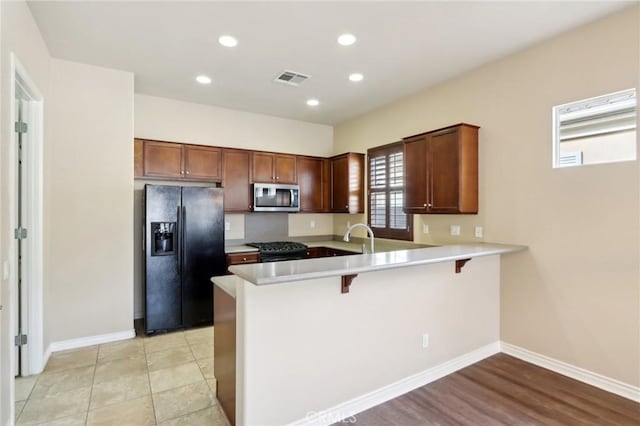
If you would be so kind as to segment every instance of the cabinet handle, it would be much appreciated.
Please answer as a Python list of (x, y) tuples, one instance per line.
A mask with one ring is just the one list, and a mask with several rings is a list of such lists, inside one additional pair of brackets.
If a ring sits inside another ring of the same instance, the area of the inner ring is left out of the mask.
[(424, 206), (422, 207), (427, 207), (427, 203), (426, 203), (422, 205)]
[(180, 170), (182, 171), (179, 173), (184, 174), (184, 170)]
[(243, 261), (246, 261), (248, 259), (245, 257), (243, 257)]
[(348, 209), (350, 207), (348, 205), (344, 205), (346, 206), (344, 207)]
[(276, 176), (276, 180), (279, 180), (280, 179), (279, 176)]
[(188, 171), (187, 169), (186, 174), (189, 175), (190, 173), (189, 169)]
[(429, 203), (428, 206), (430, 208), (433, 206), (432, 203)]

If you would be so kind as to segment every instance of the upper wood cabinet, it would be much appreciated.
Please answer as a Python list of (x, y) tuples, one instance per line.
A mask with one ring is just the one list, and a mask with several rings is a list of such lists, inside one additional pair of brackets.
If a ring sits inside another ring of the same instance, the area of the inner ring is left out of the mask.
[(297, 156), (296, 160), (297, 178), (300, 189), (300, 212), (330, 212), (330, 194), (331, 190), (330, 179), (330, 159), (315, 157)]
[(331, 211), (337, 213), (364, 213), (364, 154), (356, 153), (347, 153), (331, 158)]
[(186, 179), (220, 181), (222, 177), (221, 172), (221, 154), (222, 152), (220, 148), (194, 145), (183, 145), (184, 171)]
[(222, 151), (222, 162), (223, 174), (222, 185), (224, 189), (224, 210), (227, 212), (250, 212), (252, 205), (252, 199), (250, 173), (250, 151), (224, 148)]
[[(144, 141), (138, 139), (134, 140), (134, 166), (137, 177), (160, 178), (175, 180), (190, 180), (219, 182), (221, 178), (221, 148), (213, 147), (154, 141)], [(138, 153), (137, 149), (141, 151), (141, 160), (137, 158)], [(138, 169), (138, 163), (142, 163), (141, 174)]]
[(182, 144), (151, 141), (145, 141), (143, 152), (143, 175), (146, 177), (156, 177), (180, 179), (183, 177)]
[(404, 143), (404, 162), (405, 166), (404, 183), (405, 193), (404, 212), (422, 214), (433, 213), (454, 214), (459, 213), (474, 214), (478, 213), (478, 127), (466, 123), (453, 126), (426, 133), (405, 138)]
[(143, 156), (144, 142), (139, 139), (134, 139), (134, 177), (142, 177), (143, 175), (144, 164), (143, 163)]
[(296, 164), (296, 155), (282, 154), (252, 151), (252, 182), (263, 183), (280, 183), (293, 184), (297, 183)]

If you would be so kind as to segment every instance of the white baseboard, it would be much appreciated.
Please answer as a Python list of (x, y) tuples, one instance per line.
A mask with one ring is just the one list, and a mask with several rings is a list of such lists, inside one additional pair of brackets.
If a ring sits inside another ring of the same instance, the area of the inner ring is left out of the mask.
[(52, 351), (51, 344), (48, 345), (43, 357), (43, 365), (42, 363), (43, 369), (47, 364), (49, 359), (52, 353)]
[(289, 426), (308, 425), (329, 425), (350, 417), (358, 413), (385, 402), (425, 385), (461, 369), (500, 352), (500, 342), (495, 342), (406, 378), (325, 410), (311, 413), (304, 418), (289, 424)]
[(501, 342), (501, 348), (502, 352), (509, 355), (574, 379), (615, 394), (640, 403), (640, 387), (636, 387), (628, 384), (572, 365), (525, 349), (505, 342)]
[[(131, 330), (92, 336), (67, 340), (64, 341), (52, 342), (47, 350), (48, 353), (85, 347), (100, 344), (123, 340), (130, 339), (135, 337), (135, 330), (131, 328)], [(48, 358), (46, 354), (44, 358)]]

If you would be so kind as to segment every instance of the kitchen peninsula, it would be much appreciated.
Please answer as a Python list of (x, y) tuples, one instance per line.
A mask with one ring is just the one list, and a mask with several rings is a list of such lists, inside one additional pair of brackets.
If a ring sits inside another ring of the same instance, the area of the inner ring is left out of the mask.
[(499, 325), (500, 255), (526, 250), (523, 246), (481, 243), (456, 245), (293, 261), (232, 266), (230, 270), (236, 276), (214, 277), (216, 342), (215, 368), (218, 379), (218, 397), (228, 416), (239, 425), (262, 424), (329, 424), (408, 391), (499, 351)]

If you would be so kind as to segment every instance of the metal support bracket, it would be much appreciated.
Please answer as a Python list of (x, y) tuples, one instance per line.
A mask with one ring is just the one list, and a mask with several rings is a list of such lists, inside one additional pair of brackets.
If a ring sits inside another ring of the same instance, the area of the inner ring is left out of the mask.
[(471, 260), (472, 259), (468, 258), (466, 259), (460, 259), (455, 261), (455, 273), (460, 273), (463, 267), (467, 262)]
[(343, 275), (341, 278), (341, 293), (346, 294), (344, 293), (349, 293), (351, 283), (356, 276), (357, 278), (357, 274), (352, 274), (350, 275)]

